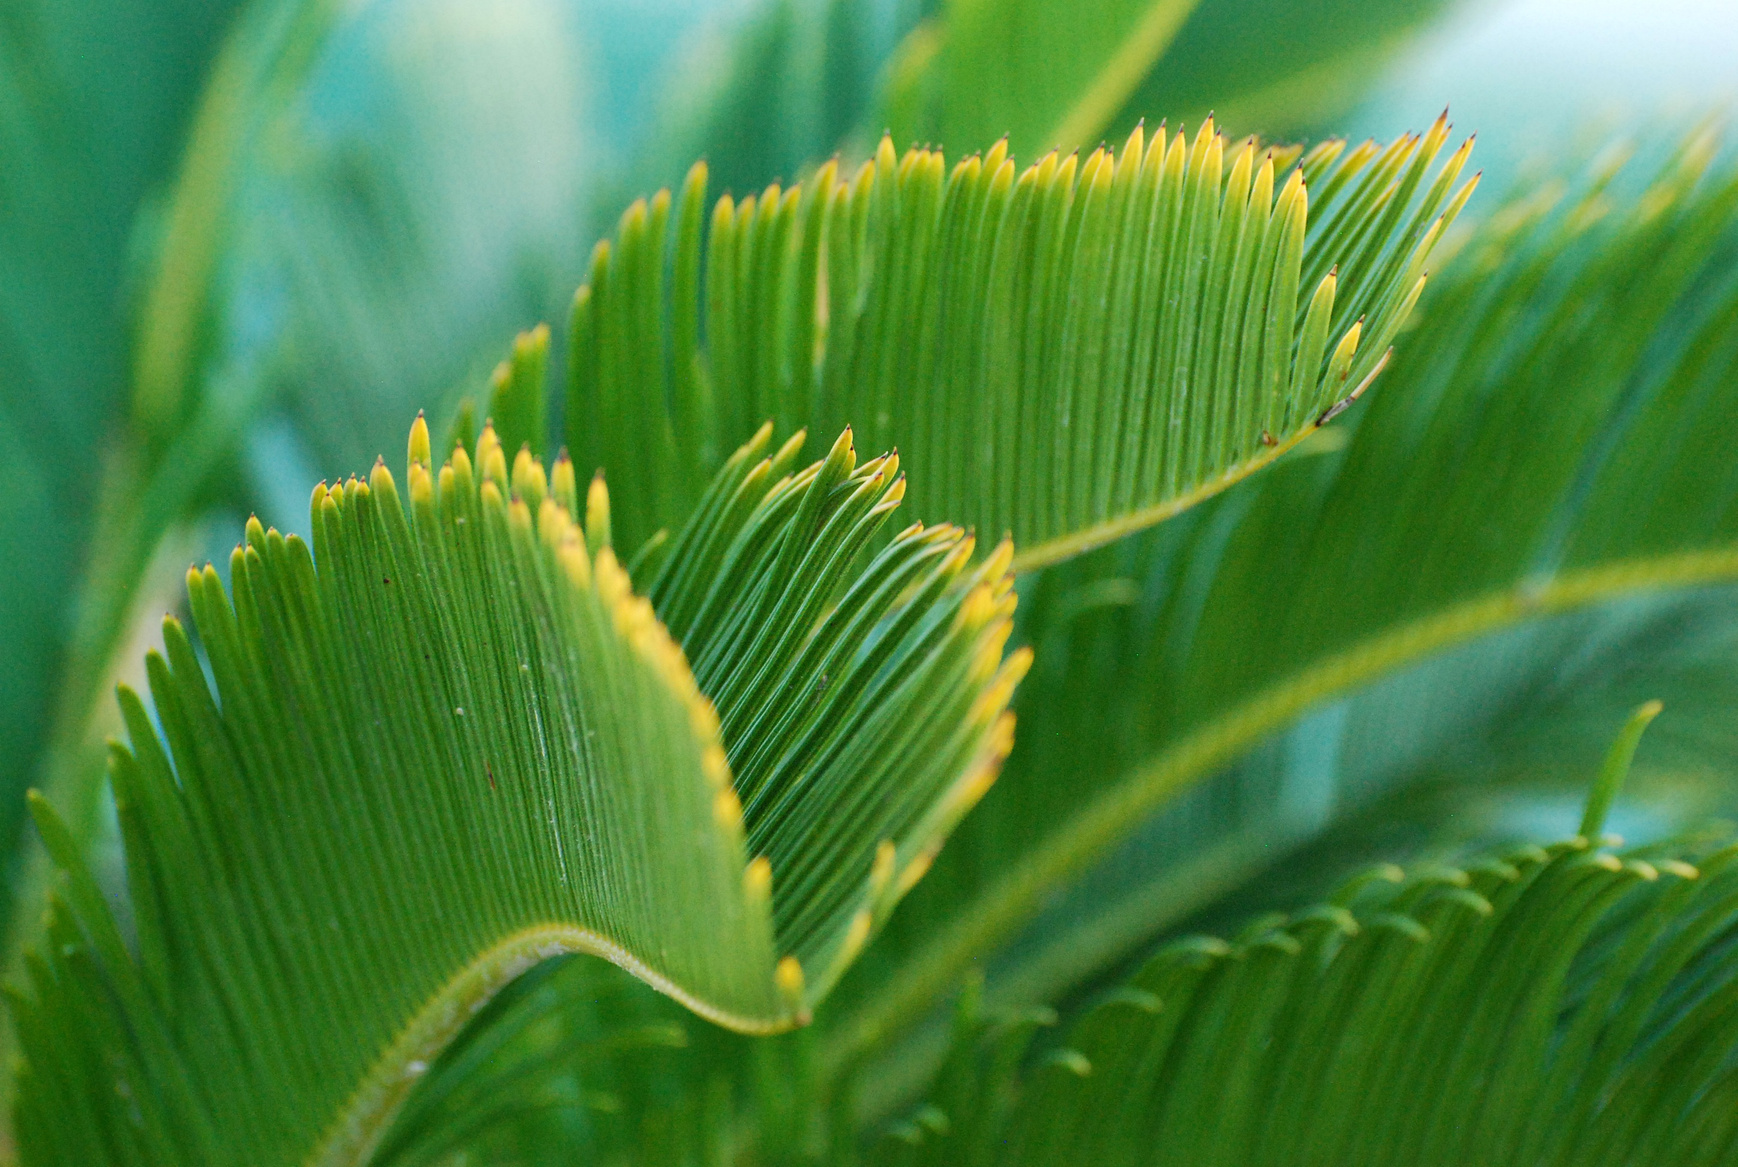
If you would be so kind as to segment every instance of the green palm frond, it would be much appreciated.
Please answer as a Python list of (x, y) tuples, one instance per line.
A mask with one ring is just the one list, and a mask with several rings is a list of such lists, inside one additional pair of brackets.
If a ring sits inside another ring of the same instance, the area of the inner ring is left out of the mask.
[[(1047, 994), (1149, 933), (1176, 877), (1192, 887), (1220, 886), (1295, 837), (1254, 834), (1238, 849), (1239, 824), (1263, 828), (1288, 808), (1298, 817), (1347, 811), (1381, 784), (1339, 787), (1331, 769), (1339, 723), (1311, 726), (1304, 742), (1331, 772), (1290, 778), (1284, 765), (1265, 766), (1180, 808), (1175, 830), (1070, 898), (1053, 897), (1164, 808), (1306, 713), (1485, 637), (1600, 604), (1738, 581), (1738, 482), (1727, 472), (1726, 425), (1738, 380), (1738, 288), (1724, 275), (1738, 246), (1738, 174), (1711, 166), (1712, 141), (1698, 136), (1652, 181), (1608, 170), (1509, 205), (1442, 274), (1415, 331), (1399, 340), (1390, 381), (1358, 418), (1343, 449), (1326, 442), (1164, 527), (1036, 577), (1024, 588), (1023, 633), (1041, 664), (1022, 694), (1022, 749), (883, 944), (889, 976), (868, 968), (835, 1046), (839, 1059), (928, 1006), (963, 969), (1025, 928), (1017, 961), (1049, 969)], [(1373, 695), (1362, 733), (1372, 753), (1412, 736), (1438, 754), (1484, 730), (1512, 703), (1527, 676), (1550, 676), (1550, 658), (1528, 673), (1526, 645), (1507, 645), (1410, 690)], [(1189, 840), (1195, 876), (1181, 875), (1162, 839)], [(1567, 634), (1536, 648), (1568, 655), (1586, 642)], [(1652, 610), (1617, 612), (1639, 629)]]
[[(1545, 848), (1529, 845), (1455, 865), (1428, 866), (1409, 873), (1381, 864), (1314, 908), (1258, 918), (1231, 942), (1198, 936), (1169, 943), (1125, 986), (1110, 993), (1016, 1079), (1015, 1070), (1041, 1015), (989, 1019), (966, 1009), (930, 1102), (882, 1138), (872, 1160), (884, 1164), (1100, 1163), (1361, 1164), (1724, 1163), (1738, 1147), (1738, 1074), (1731, 1057), (1738, 986), (1729, 952), (1738, 912), (1738, 843), (1724, 835), (1621, 851), (1621, 841), (1601, 834), (1602, 797), (1597, 793), (1578, 836)], [(1635, 723), (1614, 760), (1640, 736)]]
[(1019, 173), (1001, 143), (948, 169), (940, 152), (917, 148), (897, 157), (889, 140), (851, 177), (830, 162), (801, 184), (718, 201), (707, 220), (704, 167), (696, 167), (673, 205), (667, 192), (627, 210), (614, 244), (601, 244), (573, 310), (566, 441), (583, 463), (610, 467), (624, 548), (686, 518), (695, 484), (765, 419), (832, 432), (850, 423), (877, 448), (897, 447), (924, 469), (920, 507), (977, 530), (1013, 536), (1023, 568), (1065, 557), (1176, 513), (1272, 461), (1320, 426), (1374, 378), (1423, 284), (1425, 259), (1474, 186), (1455, 186), (1471, 142), (1431, 172), (1450, 131), (1446, 119), (1384, 147), (1328, 141), (1306, 153), (1225, 142), (1209, 122), (1194, 135), (1134, 132), (1120, 155), (1050, 156)]
[(385, 466), (313, 496), (313, 547), (253, 524), (230, 562), (231, 596), (212, 567), (188, 575), (202, 657), (177, 622), (165, 623), (166, 656), (148, 660), (157, 724), (132, 692), (121, 692), (132, 747), (112, 750), (138, 956), (131, 955), (69, 836), (40, 799), (37, 820), (68, 881), (16, 1009), (25, 1055), (17, 1127), (31, 1162), (350, 1163), (366, 1160), (410, 1086), (475, 1008), (523, 969), (563, 951), (599, 954), (730, 1028), (770, 1032), (800, 1022), (929, 863), (946, 832), (988, 787), (1012, 741), (1007, 703), (1030, 654), (1001, 659), (1013, 609), (1007, 545), (972, 567), (973, 540), (957, 527), (908, 527), (855, 569), (905, 490), (893, 456), (857, 464), (848, 430), (821, 461), (793, 474), (801, 435), (767, 457), (770, 426), (725, 463), (651, 590), (670, 628), (631, 587), (611, 548), (609, 497), (599, 477), (581, 497), (569, 460), (545, 470), (524, 450), (511, 469), (492, 428), (436, 472), (421, 419), (411, 433), (407, 507)]

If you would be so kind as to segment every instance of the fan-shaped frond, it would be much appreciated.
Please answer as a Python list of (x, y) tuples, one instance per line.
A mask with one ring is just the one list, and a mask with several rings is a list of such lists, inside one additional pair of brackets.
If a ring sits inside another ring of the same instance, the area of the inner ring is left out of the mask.
[(689, 487), (765, 419), (831, 431), (852, 423), (866, 441), (900, 449), (925, 469), (920, 506), (964, 525), (1014, 538), (1023, 567), (1060, 558), (1174, 514), (1270, 462), (1318, 427), (1371, 381), (1421, 288), (1426, 257), (1473, 187), (1454, 187), (1471, 142), (1430, 173), (1450, 130), (1442, 119), (1427, 132), (1380, 146), (1329, 141), (1304, 154), (1245, 142), (1228, 146), (1209, 121), (1194, 137), (1136, 130), (1119, 156), (1100, 148), (1084, 160), (1052, 154), (1020, 173), (1001, 143), (948, 169), (940, 152), (917, 148), (897, 157), (889, 141), (850, 178), (831, 163), (788, 191), (777, 186), (705, 209), (706, 169), (697, 165), (673, 206), (668, 191), (628, 209), (614, 244), (602, 243), (573, 307), (567, 442), (584, 463), (610, 467), (626, 547), (680, 523), (693, 503)]
[(1738, 912), (1738, 845), (1727, 836), (1614, 853), (1591, 806), (1586, 837), (1408, 873), (1386, 864), (1349, 883), (1325, 905), (1256, 919), (1233, 942), (1197, 937), (1167, 944), (1128, 984), (1109, 994), (1016, 1082), (1013, 1069), (1034, 1027), (1029, 1016), (993, 1022), (966, 1014), (930, 1103), (881, 1140), (874, 1159), (883, 1164), (1330, 1164), (1335, 1165), (1725, 1163), (1738, 1147), (1738, 980), (1729, 954)]
[(727, 462), (652, 589), (670, 629), (633, 590), (611, 547), (609, 497), (599, 477), (581, 499), (570, 461), (546, 471), (524, 450), (511, 468), (492, 429), (435, 472), (421, 420), (411, 435), (407, 507), (385, 466), (313, 496), (314, 548), (253, 523), (230, 561), (232, 596), (211, 567), (188, 574), (203, 660), (179, 624), (166, 622), (167, 657), (148, 661), (157, 725), (136, 695), (121, 693), (132, 745), (112, 752), (139, 955), (130, 955), (73, 843), (39, 799), (38, 822), (70, 881), (16, 1010), (25, 1051), (18, 1128), (31, 1162), (350, 1163), (365, 1159), (411, 1084), (472, 1011), (520, 971), (558, 952), (583, 951), (606, 957), (725, 1026), (763, 1032), (799, 1023), (928, 864), (945, 833), (987, 788), (1012, 740), (1007, 703), (1028, 656), (1001, 659), (1013, 612), (1006, 546), (972, 569), (972, 540), (956, 527), (909, 527), (859, 572), (853, 566), (905, 492), (895, 456), (857, 464), (848, 430), (822, 461), (791, 475), (801, 435), (767, 458), (770, 426)]
[[(924, 1009), (966, 968), (1025, 927), (1016, 959), (1049, 968), (1049, 993), (1141, 939), (1174, 866), (1163, 838), (1187, 839), (1209, 882), (1272, 854), (1272, 839), (1246, 850), (1217, 848), (1239, 826), (1290, 813), (1301, 831), (1371, 792), (1335, 784), (1341, 722), (1313, 724), (1280, 753), (1299, 760), (1197, 802), (1175, 832), (1119, 857), (1111, 850), (1160, 810), (1308, 711), (1481, 637), (1608, 601), (1738, 580), (1738, 480), (1730, 471), (1728, 424), (1738, 383), (1738, 288), (1726, 274), (1738, 242), (1738, 175), (1710, 168), (1711, 142), (1696, 138), (1653, 180), (1605, 171), (1514, 204), (1495, 216), (1442, 274), (1415, 330), (1398, 344), (1390, 381), (1358, 419), (1343, 450), (1327, 443), (1163, 528), (1035, 578), (1024, 594), (1025, 633), (1041, 664), (1022, 694), (1023, 748), (883, 944), (896, 973), (864, 977), (862, 1006), (846, 1019), (838, 1056)], [(1511, 643), (1457, 683), (1417, 689), (1406, 706), (1389, 690), (1354, 727), (1372, 751), (1434, 723), (1425, 747), (1444, 751), (1498, 716), (1536, 645)], [(1108, 857), (1119, 864), (1078, 896), (1057, 898), (1056, 889)], [(1585, 641), (1559, 636), (1542, 647), (1567, 655)]]

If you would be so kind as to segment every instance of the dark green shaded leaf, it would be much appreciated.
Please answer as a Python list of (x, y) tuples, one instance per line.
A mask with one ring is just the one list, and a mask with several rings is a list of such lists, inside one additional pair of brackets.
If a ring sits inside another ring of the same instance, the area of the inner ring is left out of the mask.
[[(1169, 943), (1130, 983), (1107, 996), (1014, 1083), (1006, 1072), (1007, 1025), (970, 1019), (934, 1088), (931, 1121), (903, 1124), (881, 1140), (873, 1160), (884, 1164), (1207, 1163), (1240, 1164), (1721, 1163), (1738, 1147), (1732, 1051), (1738, 995), (1729, 948), (1738, 908), (1738, 846), (1722, 836), (1614, 853), (1579, 836), (1548, 848), (1528, 845), (1453, 866), (1372, 869), (1316, 908), (1254, 919), (1232, 943), (1200, 936)], [(999, 1109), (1010, 1117), (986, 1126), (974, 1118)]]

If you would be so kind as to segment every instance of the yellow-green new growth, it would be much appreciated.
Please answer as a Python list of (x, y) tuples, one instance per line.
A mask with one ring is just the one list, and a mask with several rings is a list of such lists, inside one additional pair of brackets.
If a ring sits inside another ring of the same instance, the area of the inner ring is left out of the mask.
[[(820, 464), (791, 473), (799, 442), (765, 457), (769, 429), (727, 463), (699, 517), (679, 534), (649, 589), (639, 590), (610, 547), (609, 491), (594, 478), (580, 524), (572, 463), (560, 457), (550, 473), (525, 449), (509, 460), (492, 426), (433, 471), (428, 427), (419, 416), (408, 441), (408, 508), (386, 466), (313, 492), (312, 546), (252, 521), (231, 560), (229, 592), (210, 566), (187, 576), (203, 657), (174, 620), (148, 666), (157, 725), (133, 692), (120, 694), (132, 746), (114, 748), (114, 780), (138, 928), (138, 956), (127, 953), (74, 848), (56, 852), (72, 881), (52, 909), (51, 937), (17, 1006), (25, 1048), (19, 1126), (74, 1161), (96, 1161), (118, 1146), (122, 1162), (364, 1163), (418, 1076), (472, 1014), (521, 971), (558, 953), (585, 952), (613, 962), (719, 1024), (752, 1033), (799, 1025), (867, 939), (909, 881), (991, 779), (1011, 743), (1007, 703), (1025, 657), (1001, 661), (1013, 611), (1008, 548), (972, 568), (970, 539), (956, 528), (907, 528), (858, 567), (905, 490), (893, 456), (858, 465), (847, 433)], [(44, 802), (37, 811), (52, 842), (58, 821)]]
[[(1450, 130), (1445, 115), (1425, 133), (1349, 150), (1337, 139), (1308, 150), (1227, 142), (1209, 119), (1194, 136), (1137, 127), (1120, 151), (1046, 157), (1020, 172), (1002, 143), (949, 167), (939, 150), (896, 151), (888, 140), (852, 175), (831, 161), (798, 186), (721, 199), (705, 215), (706, 169), (694, 167), (672, 214), (667, 193), (624, 214), (614, 245), (600, 243), (571, 317), (567, 441), (626, 485), (620, 521), (628, 547), (681, 520), (696, 501), (689, 487), (767, 417), (833, 432), (852, 422), (860, 439), (900, 450), (922, 469), (918, 505), (985, 533), (1013, 535), (1022, 570), (1066, 557), (1177, 513), (1268, 465), (1353, 401), (1372, 382), (1423, 286), (1426, 259), (1477, 183), (1458, 183), (1472, 142), (1441, 158)], [(675, 294), (666, 308), (663, 277), (671, 251)]]

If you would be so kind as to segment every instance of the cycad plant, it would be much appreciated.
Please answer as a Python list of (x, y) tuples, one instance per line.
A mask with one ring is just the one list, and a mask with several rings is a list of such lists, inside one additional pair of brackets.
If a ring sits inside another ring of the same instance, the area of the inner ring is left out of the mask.
[[(1446, 117), (1387, 143), (1291, 145), (1143, 124), (1121, 146), (1015, 163), (1006, 138), (960, 160), (891, 141), (741, 197), (711, 197), (707, 166), (629, 210), (594, 254), (562, 334), (523, 332), (485, 385), (414, 420), (404, 461), (316, 487), (301, 535), (251, 521), (226, 563), (187, 572), (189, 623), (168, 617), (107, 756), (122, 864), (107, 872), (50, 796), (29, 805), (56, 872), (9, 998), (17, 1051), (11, 1128), (25, 1164), (920, 1163), (1721, 1164), (1738, 1154), (1738, 849), (1729, 827), (1656, 814), (1629, 847), (1606, 824), (1657, 700), (1716, 758), (1738, 510), (1725, 426), (1738, 399), (1738, 181), (1709, 133), (1539, 184), (1457, 225), (1477, 184)], [(1584, 808), (1555, 838), (1487, 796), (1534, 750), (1569, 771)], [(1502, 736), (1520, 709), (1549, 707), (1579, 747)], [(1158, 5), (1136, 32), (1168, 38), (1189, 6)], [(1290, 855), (1286, 895), (1261, 892), (1274, 854)], [(1459, 743), (1509, 740), (1510, 748), (1470, 761)]]

